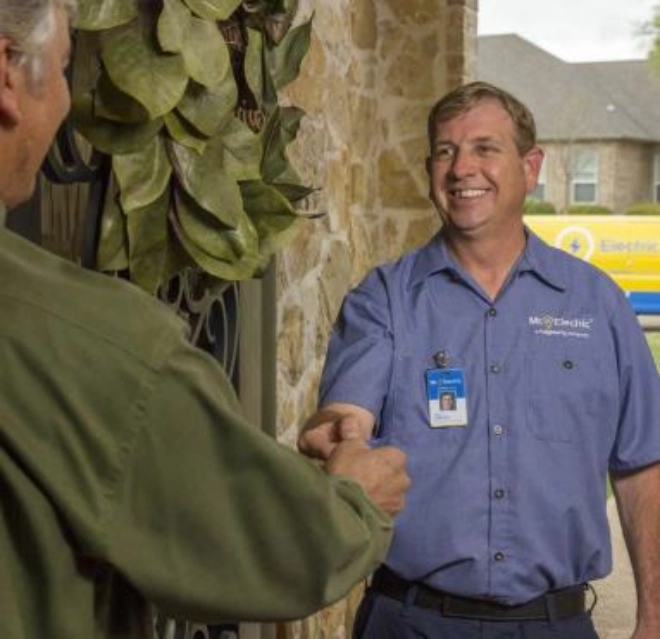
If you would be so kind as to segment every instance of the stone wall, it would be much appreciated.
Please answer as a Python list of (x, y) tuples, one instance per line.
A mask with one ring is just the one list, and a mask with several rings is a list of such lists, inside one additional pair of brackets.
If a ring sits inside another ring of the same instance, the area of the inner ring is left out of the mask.
[[(301, 0), (299, 15), (302, 19), (314, 13), (313, 42), (299, 78), (288, 90), (286, 98), (308, 112), (290, 155), (305, 182), (321, 189), (308, 201), (307, 212), (321, 216), (309, 222), (297, 241), (277, 259), (278, 439), (294, 446), (300, 424), (315, 409), (317, 388), (329, 333), (344, 294), (374, 265), (391, 259), (426, 240), (437, 228), (437, 217), (427, 198), (428, 189), (424, 165), (426, 150), (426, 116), (431, 105), (448, 89), (475, 76), (477, 0)], [(278, 629), (278, 637), (343, 639), (352, 622), (353, 610), (361, 592), (359, 587), (350, 598), (311, 618)]]

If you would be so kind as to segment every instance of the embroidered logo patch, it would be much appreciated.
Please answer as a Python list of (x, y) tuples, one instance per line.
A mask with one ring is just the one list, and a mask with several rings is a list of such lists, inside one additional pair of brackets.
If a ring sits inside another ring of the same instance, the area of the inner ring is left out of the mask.
[(548, 314), (542, 315), (535, 315), (528, 318), (529, 325), (533, 330), (536, 335), (585, 338), (590, 338), (594, 318), (582, 317), (569, 318)]

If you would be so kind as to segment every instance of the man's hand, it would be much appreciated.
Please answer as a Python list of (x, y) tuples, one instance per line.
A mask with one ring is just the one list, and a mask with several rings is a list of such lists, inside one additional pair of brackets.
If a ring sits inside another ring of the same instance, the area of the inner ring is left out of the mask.
[(364, 409), (355, 405), (334, 403), (328, 405), (319, 411), (308, 420), (298, 440), (298, 449), (307, 456), (325, 461), (329, 459), (338, 443), (347, 440), (357, 440), (367, 441), (371, 435), (375, 421), (373, 415)]
[(353, 438), (336, 444), (325, 466), (328, 473), (345, 476), (359, 483), (374, 503), (393, 516), (403, 509), (405, 501), (405, 494), (411, 483), (406, 468), (406, 454), (394, 447), (369, 448), (362, 438)]

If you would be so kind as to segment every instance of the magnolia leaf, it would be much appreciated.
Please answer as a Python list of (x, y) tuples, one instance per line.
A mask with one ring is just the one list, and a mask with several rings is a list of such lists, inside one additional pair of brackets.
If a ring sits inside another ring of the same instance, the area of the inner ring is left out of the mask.
[(158, 42), (164, 52), (173, 53), (181, 52), (183, 48), (190, 21), (192, 17), (190, 10), (183, 4), (182, 0), (163, 0), (163, 8), (157, 23)]
[(207, 88), (191, 81), (183, 97), (177, 106), (177, 111), (184, 118), (197, 130), (202, 134), (211, 137), (228, 119), (232, 117), (237, 98), (237, 89), (233, 78), (229, 74), (220, 84), (212, 88)]
[(270, 184), (279, 191), (290, 203), (294, 204), (304, 199), (314, 192), (318, 191), (318, 188), (306, 186), (301, 184), (274, 182)]
[(200, 137), (199, 133), (184, 119), (175, 110), (164, 116), (165, 125), (170, 136), (177, 142), (193, 150), (200, 155), (205, 151), (207, 143), (206, 138)]
[(223, 156), (223, 166), (228, 175), (237, 180), (249, 180), (261, 178), (260, 166), (262, 155), (262, 145), (260, 136), (256, 135), (243, 121), (237, 118), (231, 118), (220, 132), (219, 136), (225, 149)]
[(162, 54), (153, 47), (152, 27), (145, 18), (109, 31), (102, 34), (102, 60), (113, 83), (118, 89), (134, 98), (146, 108), (152, 120), (172, 110), (179, 101), (184, 93), (188, 80), (182, 56), (177, 54)]
[(273, 182), (288, 172), (292, 171), (286, 153), (286, 147), (296, 138), (302, 117), (306, 114), (302, 109), (295, 107), (277, 107), (273, 112), (268, 122), (263, 135), (264, 152), (261, 167), (263, 180), (267, 182)]
[(243, 205), (239, 187), (235, 180), (228, 175), (224, 166), (224, 148), (219, 136), (210, 140), (203, 155), (199, 155), (190, 149), (173, 141), (168, 142), (168, 152), (173, 169), (178, 180), (183, 189), (203, 208), (216, 217), (222, 223), (232, 228), (237, 228), (239, 217), (243, 212)]
[(267, 259), (289, 243), (301, 229), (304, 218), (299, 217), (293, 209), (289, 201), (275, 188), (259, 180), (241, 182), (240, 186), (246, 212), (253, 222), (259, 236), (261, 259)]
[(235, 263), (225, 262), (214, 258), (198, 248), (185, 234), (178, 223), (173, 221), (171, 223), (177, 238), (185, 250), (199, 267), (204, 271), (217, 278), (228, 281), (239, 281), (252, 278), (256, 272), (264, 268), (260, 265), (255, 265), (245, 261), (233, 262)]
[(111, 81), (106, 73), (102, 73), (99, 78), (94, 96), (94, 113), (96, 117), (103, 118), (117, 122), (130, 123), (143, 123), (149, 120), (149, 115), (145, 108), (138, 102), (126, 94), (118, 90)]
[(138, 7), (135, 0), (85, 0), (78, 3), (78, 8), (75, 23), (76, 28), (83, 30), (94, 31), (110, 28), (124, 24), (134, 19), (138, 14)]
[(101, 271), (118, 272), (128, 268), (128, 238), (126, 232), (126, 219), (118, 203), (118, 193), (113, 180), (109, 180), (105, 198), (100, 228), (100, 233), (96, 259), (96, 268)]
[(156, 136), (145, 146), (141, 149), (132, 153), (114, 156), (112, 161), (113, 171), (120, 189), (122, 209), (128, 214), (132, 210), (148, 206), (158, 199), (168, 187), (172, 170), (169, 161), (162, 136)]
[(167, 188), (157, 200), (144, 207), (127, 212), (127, 228), (129, 240), (129, 268), (131, 280), (151, 294), (155, 294), (159, 286), (163, 283), (167, 259), (168, 231), (167, 219), (170, 206), (170, 192)]
[(302, 61), (309, 48), (311, 37), (311, 28), (312, 18), (307, 22), (291, 29), (277, 46), (267, 48), (265, 59), (271, 75), (274, 87), (277, 91), (298, 77)]
[(241, 4), (242, 0), (185, 0), (186, 5), (198, 16), (207, 20), (215, 21), (228, 19)]
[(227, 262), (213, 257), (197, 246), (186, 234), (182, 228), (176, 216), (170, 215), (170, 222), (177, 238), (185, 250), (200, 268), (214, 277), (229, 281), (237, 281), (251, 278), (256, 273), (262, 270), (266, 267), (257, 255), (252, 259), (244, 258), (236, 262)]
[(133, 152), (143, 147), (158, 133), (163, 123), (162, 118), (139, 124), (121, 124), (93, 116), (93, 101), (91, 95), (85, 94), (76, 99), (72, 112), (75, 128), (96, 148), (111, 155)]
[(184, 191), (175, 188), (176, 217), (182, 229), (188, 238), (199, 248), (212, 257), (228, 262), (237, 261), (245, 253), (246, 247), (235, 230), (221, 223), (210, 213), (201, 207)]
[(181, 244), (173, 227), (171, 221), (173, 214), (172, 207), (168, 217), (168, 242), (166, 256), (166, 261), (164, 267), (163, 284), (162, 291), (164, 286), (171, 282), (173, 278), (187, 269), (196, 266), (195, 262)]
[(255, 96), (261, 96), (263, 84), (263, 68), (264, 64), (263, 57), (263, 38), (260, 32), (251, 29), (247, 29), (248, 41), (248, 45), (245, 53), (244, 66), (245, 76), (248, 84)]
[(216, 24), (208, 21), (192, 17), (189, 23), (182, 52), (185, 68), (191, 78), (200, 84), (209, 87), (217, 86), (228, 74), (231, 68), (230, 57), (226, 43)]

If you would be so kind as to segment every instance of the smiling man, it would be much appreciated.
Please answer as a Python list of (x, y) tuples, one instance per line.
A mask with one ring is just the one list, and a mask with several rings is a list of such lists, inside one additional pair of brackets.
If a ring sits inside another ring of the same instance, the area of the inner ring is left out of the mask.
[[(515, 97), (487, 83), (472, 83), (448, 93), (431, 111), (428, 124), (430, 195), (444, 224), (427, 245), (375, 270), (346, 297), (331, 338), (320, 390), (320, 407), (298, 439), (301, 451), (324, 459), (342, 439), (362, 437), (375, 447), (395, 444), (408, 452), (412, 485), (406, 508), (396, 523), (395, 536), (385, 564), (376, 571), (359, 611), (353, 634), (356, 639), (399, 639), (411, 636), (436, 639), (593, 639), (596, 635), (588, 610), (588, 583), (611, 572), (611, 546), (605, 507), (607, 472), (611, 474), (636, 578), (639, 607), (634, 639), (660, 638), (660, 381), (639, 324), (621, 290), (602, 271), (545, 244), (522, 224), (525, 195), (534, 189), (543, 158), (531, 113)], [(455, 411), (436, 410), (444, 393), (456, 396)]]

